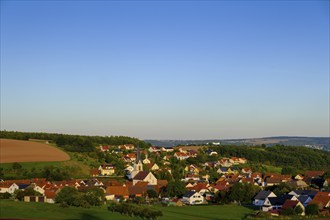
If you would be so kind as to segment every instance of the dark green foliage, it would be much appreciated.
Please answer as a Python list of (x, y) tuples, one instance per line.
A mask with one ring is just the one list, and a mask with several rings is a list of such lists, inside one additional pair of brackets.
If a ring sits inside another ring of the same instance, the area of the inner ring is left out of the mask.
[(281, 214), (284, 215), (290, 216), (291, 215), (295, 215), (296, 214), (294, 209), (292, 208), (288, 208), (286, 209), (281, 211)]
[(307, 205), (305, 211), (306, 215), (318, 215), (318, 212), (319, 208), (317, 204), (309, 204), (311, 205)]
[(70, 206), (74, 206), (88, 208), (92, 206), (100, 206), (103, 204), (104, 198), (104, 193), (102, 189), (96, 187), (91, 189), (84, 193), (82, 193), (78, 192), (75, 188), (69, 187), (64, 187), (57, 195), (55, 199), (55, 202), (60, 204), (62, 206), (60, 207)]
[(329, 168), (330, 160), (330, 152), (314, 149), (303, 147), (298, 147), (277, 145), (270, 147), (262, 148), (264, 147), (234, 146), (226, 146), (210, 147), (214, 150), (219, 154), (225, 157), (245, 157), (248, 161), (256, 163), (262, 163), (264, 164), (269, 163), (270, 165), (282, 167), (293, 166), (297, 169), (305, 169), (314, 170), (325, 169)]
[(146, 148), (152, 145), (138, 139), (124, 136), (104, 136), (106, 137), (98, 136), (93, 136), (71, 135), (64, 134), (46, 133), (26, 132), (4, 131), (0, 131), (0, 138), (14, 139), (21, 140), (38, 139), (43, 140), (47, 140), (54, 143), (68, 151), (79, 152), (92, 152), (96, 150), (95, 146), (102, 145), (114, 145), (131, 144), (138, 145), (142, 148)]
[(289, 175), (294, 176), (298, 174), (298, 172), (297, 168), (290, 166), (284, 166), (282, 169), (281, 174), (285, 174)]
[(24, 200), (24, 196), (41, 196), (41, 194), (33, 189), (34, 188), (29, 187), (24, 190), (15, 190), (14, 194), (14, 198), (18, 199), (18, 200), (22, 201)]
[(174, 180), (176, 181), (170, 181), (168, 184), (168, 185), (165, 190), (164, 195), (172, 197), (176, 196), (180, 197), (187, 191), (185, 187), (185, 183), (179, 180)]
[(286, 183), (280, 183), (279, 185), (275, 185), (268, 187), (265, 188), (265, 190), (269, 190), (271, 191), (278, 196), (282, 195), (289, 192), (293, 190), (295, 190), (295, 188), (294, 188), (290, 185)]
[(108, 210), (112, 212), (117, 212), (123, 215), (126, 215), (132, 217), (132, 216), (139, 217), (143, 219), (152, 219), (154, 220), (158, 218), (159, 217), (163, 216), (162, 212), (158, 210), (156, 210), (146, 207), (136, 205), (125, 203), (120, 203), (118, 204), (114, 203), (110, 203), (109, 207), (108, 205)]
[(148, 191), (147, 189), (147, 194), (149, 198), (157, 198), (158, 197), (158, 193), (154, 190), (153, 189), (149, 189)]
[(52, 166), (48, 166), (44, 168), (42, 172), (42, 177), (46, 178), (47, 180), (54, 181), (58, 181), (65, 180), (70, 178), (70, 173), (68, 168), (65, 169), (57, 167)]
[(7, 192), (3, 193), (0, 193), (0, 199), (9, 199), (11, 196), (11, 194)]
[(56, 195), (55, 200), (56, 204), (57, 203), (63, 204), (62, 203), (69, 205), (74, 205), (75, 201), (79, 194), (77, 190), (75, 188), (69, 187), (63, 187), (60, 192)]
[(243, 203), (250, 204), (253, 198), (260, 190), (261, 189), (257, 186), (253, 185), (249, 183), (235, 183), (231, 188), (229, 191), (228, 195), (228, 199), (233, 202)]
[(18, 170), (22, 169), (22, 165), (17, 162), (14, 162), (12, 165), (12, 169), (17, 170)]
[(301, 206), (298, 205), (294, 210), (295, 213), (299, 215), (302, 213), (303, 213), (303, 208), (302, 210)]
[(173, 180), (173, 178), (171, 174), (172, 173), (167, 172), (169, 171), (163, 170), (159, 170), (159, 171), (154, 173), (155, 177), (158, 179), (167, 180), (168, 182)]

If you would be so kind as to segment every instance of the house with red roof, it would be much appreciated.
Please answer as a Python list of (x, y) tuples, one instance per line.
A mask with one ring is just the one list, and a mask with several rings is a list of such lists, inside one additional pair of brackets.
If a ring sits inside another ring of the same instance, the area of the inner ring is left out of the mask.
[(100, 147), (100, 151), (103, 152), (109, 152), (110, 148), (109, 146), (103, 146), (101, 145)]
[(115, 172), (115, 166), (111, 164), (103, 164), (101, 165), (100, 165), (98, 169), (100, 174), (100, 175), (105, 176), (109, 176), (114, 174)]
[(7, 193), (13, 194), (15, 190), (18, 190), (19, 188), (19, 187), (16, 183), (7, 181), (3, 181), (5, 182), (0, 182), (0, 193), (4, 193), (9, 192)]
[(175, 157), (179, 160), (184, 160), (190, 157), (189, 156), (187, 153), (179, 152), (175, 152), (174, 154), (174, 158)]
[(322, 209), (330, 207), (330, 192), (318, 192), (309, 204), (317, 204), (319, 207), (319, 209)]
[(305, 171), (305, 177), (315, 178), (323, 176), (325, 172), (321, 170), (317, 171)]
[(283, 205), (281, 209), (281, 210), (285, 210), (290, 208), (294, 209), (299, 206), (303, 211), (300, 215), (305, 215), (305, 208), (303, 204), (298, 200), (286, 200)]
[(107, 186), (106, 189), (105, 198), (108, 200), (113, 200), (123, 198), (125, 200), (129, 198), (129, 191), (127, 186)]

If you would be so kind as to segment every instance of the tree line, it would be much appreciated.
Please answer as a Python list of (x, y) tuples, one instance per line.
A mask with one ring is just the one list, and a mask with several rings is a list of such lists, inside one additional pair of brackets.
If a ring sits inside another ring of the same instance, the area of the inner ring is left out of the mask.
[(123, 215), (126, 215), (131, 217), (136, 216), (134, 217), (139, 217), (143, 219), (153, 219), (153, 220), (164, 215), (162, 213), (160, 210), (155, 210), (147, 207), (141, 206), (136, 205), (127, 203), (110, 203), (109, 207), (108, 205), (108, 210), (112, 212), (117, 212)]
[(0, 138), (12, 139), (21, 140), (26, 140), (33, 139), (46, 140), (56, 144), (58, 146), (63, 148), (68, 151), (77, 152), (91, 152), (96, 150), (95, 147), (99, 145), (114, 145), (133, 144), (142, 148), (149, 148), (150, 144), (136, 138), (129, 137), (125, 136), (92, 136), (76, 135), (62, 134), (52, 133), (32, 132), (28, 132), (8, 131), (4, 130), (0, 132)]
[(260, 146), (238, 146), (231, 145), (225, 146), (210, 147), (215, 151), (222, 156), (227, 157), (242, 157), (246, 158), (250, 162), (260, 163), (264, 164), (268, 164), (281, 167), (288, 166), (294, 166), (295, 168), (304, 170), (309, 169), (311, 170), (322, 169), (324, 170), (329, 168), (330, 160), (330, 152), (304, 147), (288, 146), (278, 145), (270, 147)]

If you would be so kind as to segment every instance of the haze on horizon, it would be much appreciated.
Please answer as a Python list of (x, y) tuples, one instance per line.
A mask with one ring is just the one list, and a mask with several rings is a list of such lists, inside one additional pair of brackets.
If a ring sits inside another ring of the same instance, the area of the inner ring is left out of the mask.
[(135, 2), (131, 1), (1, 1), (1, 130), (34, 131), (94, 135), (122, 135), (148, 139), (219, 139), (279, 136), (330, 136), (329, 93), (329, 1), (205, 1), (162, 1), (158, 2), (146, 1)]

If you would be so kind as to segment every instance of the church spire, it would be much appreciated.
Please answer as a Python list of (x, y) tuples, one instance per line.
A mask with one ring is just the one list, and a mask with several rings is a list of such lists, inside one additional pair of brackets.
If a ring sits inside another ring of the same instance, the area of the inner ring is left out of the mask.
[(139, 143), (138, 146), (136, 156), (136, 164), (138, 164), (138, 163), (141, 159), (140, 148)]

